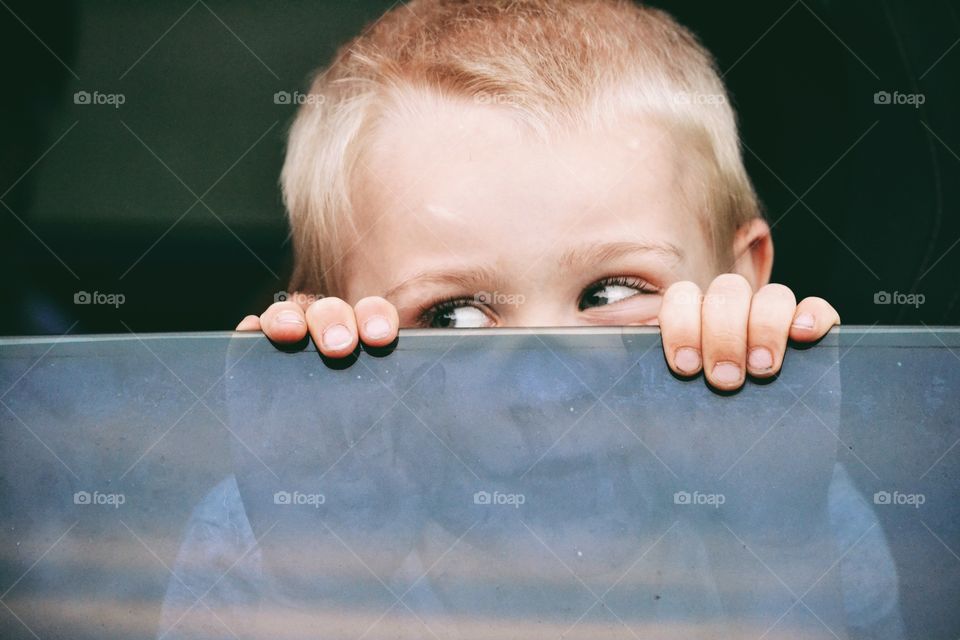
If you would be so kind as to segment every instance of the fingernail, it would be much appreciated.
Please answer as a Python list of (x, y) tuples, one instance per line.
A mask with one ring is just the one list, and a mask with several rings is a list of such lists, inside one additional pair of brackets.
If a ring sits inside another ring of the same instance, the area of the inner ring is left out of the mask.
[(796, 317), (792, 325), (799, 328), (810, 329), (814, 328), (815, 324), (815, 320), (812, 314), (806, 313), (802, 313)]
[(387, 319), (381, 316), (373, 316), (367, 320), (364, 324), (365, 335), (369, 338), (378, 339), (386, 337), (391, 332), (391, 326)]
[(762, 347), (758, 347), (751, 350), (748, 357), (749, 368), (755, 371), (765, 371), (771, 369), (773, 366), (773, 355), (769, 349)]
[(712, 378), (715, 383), (726, 385), (730, 385), (738, 383), (741, 379), (741, 370), (739, 366), (730, 362), (720, 362), (714, 365), (712, 372)]
[(697, 350), (687, 347), (682, 347), (677, 350), (675, 354), (675, 366), (682, 372), (691, 374), (697, 372), (701, 365), (701, 359)]
[(349, 329), (344, 324), (335, 324), (328, 327), (324, 332), (322, 338), (323, 346), (329, 349), (334, 350), (341, 349), (349, 345), (352, 341), (353, 337)]
[(289, 310), (278, 313), (274, 321), (279, 324), (290, 325), (297, 325), (302, 326), (304, 322), (302, 315), (294, 311)]

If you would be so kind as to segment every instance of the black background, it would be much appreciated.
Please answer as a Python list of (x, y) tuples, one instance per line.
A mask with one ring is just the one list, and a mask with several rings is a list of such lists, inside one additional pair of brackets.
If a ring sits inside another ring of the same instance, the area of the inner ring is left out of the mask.
[[(0, 39), (5, 67), (0, 115), (0, 250), (2, 254), (0, 334), (19, 334), (230, 329), (244, 314), (262, 311), (286, 285), (290, 264), (290, 247), (277, 184), (285, 133), (295, 106), (274, 104), (274, 92), (304, 90), (310, 71), (328, 62), (337, 46), (393, 4), (389, 2), (267, 2), (214, 0), (152, 3), (115, 0), (78, 3), (5, 2), (0, 8)], [(960, 315), (960, 215), (960, 108), (960, 9), (949, 1), (826, 0), (698, 2), (656, 1), (698, 34), (718, 60), (740, 116), (747, 165), (772, 225), (777, 252), (773, 280), (789, 284), (799, 296), (821, 295), (837, 306), (845, 323), (956, 324)], [(124, 294), (122, 307), (73, 304), (75, 291)], [(124, 94), (123, 106), (73, 104), (76, 91)], [(923, 106), (875, 104), (877, 91), (924, 94)], [(878, 291), (923, 294), (922, 306), (874, 304)]]

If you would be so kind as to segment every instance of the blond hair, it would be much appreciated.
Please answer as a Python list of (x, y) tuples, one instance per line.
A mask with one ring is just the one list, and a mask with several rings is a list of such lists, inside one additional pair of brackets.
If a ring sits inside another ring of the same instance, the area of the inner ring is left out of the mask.
[(693, 134), (685, 151), (704, 160), (697, 199), (718, 260), (726, 260), (735, 228), (760, 215), (759, 204), (743, 165), (735, 116), (712, 58), (692, 34), (663, 12), (624, 0), (415, 0), (393, 9), (340, 49), (332, 64), (315, 76), (290, 130), (281, 183), (292, 232), (295, 259), (291, 290), (342, 296), (343, 275), (340, 264), (352, 218), (350, 186), (367, 137), (381, 116), (409, 90), (433, 92), (445, 98), (491, 102), (504, 95), (519, 119), (541, 134), (571, 126), (586, 127), (621, 120), (626, 113), (663, 118), (674, 127)]

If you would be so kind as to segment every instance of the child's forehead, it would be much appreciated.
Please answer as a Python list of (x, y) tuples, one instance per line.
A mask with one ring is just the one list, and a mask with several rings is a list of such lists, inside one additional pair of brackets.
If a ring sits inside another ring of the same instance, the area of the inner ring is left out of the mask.
[(534, 130), (518, 110), (510, 106), (473, 103), (469, 100), (428, 99), (404, 103), (404, 107), (387, 112), (370, 133), (352, 184), (353, 197), (361, 213), (366, 209), (382, 210), (387, 202), (398, 202), (417, 207), (462, 207), (471, 202), (523, 207), (540, 201), (546, 206), (559, 206), (566, 201), (571, 206), (613, 206), (619, 199), (642, 197), (645, 201), (677, 199), (692, 176), (693, 169), (685, 159), (679, 134), (661, 119), (640, 116), (618, 118), (612, 126)]
[[(614, 135), (621, 145), (636, 150), (641, 146), (681, 136), (676, 123), (665, 117), (619, 109), (610, 101), (600, 115), (595, 108), (544, 107), (512, 94), (480, 94), (472, 97), (442, 96), (431, 90), (401, 90), (394, 91), (387, 99), (372, 129), (367, 145), (375, 149), (397, 151), (397, 147), (416, 146), (418, 142), (438, 144), (445, 148), (455, 144), (469, 143), (473, 148), (485, 146), (538, 148), (549, 147), (558, 148), (567, 143), (589, 139), (605, 140)], [(657, 146), (657, 152), (670, 147), (669, 143)]]
[(638, 119), (617, 130), (570, 131), (543, 138), (531, 135), (504, 109), (458, 105), (454, 108), (412, 110), (384, 119), (355, 172), (352, 197), (359, 236), (345, 255), (345, 264), (375, 265), (392, 274), (467, 265), (484, 265), (504, 272), (532, 274), (537, 265), (563, 263), (563, 257), (588, 245), (600, 247), (625, 242), (692, 249), (704, 244), (700, 217), (691, 213), (687, 191), (702, 180), (693, 175), (672, 132), (655, 121)]

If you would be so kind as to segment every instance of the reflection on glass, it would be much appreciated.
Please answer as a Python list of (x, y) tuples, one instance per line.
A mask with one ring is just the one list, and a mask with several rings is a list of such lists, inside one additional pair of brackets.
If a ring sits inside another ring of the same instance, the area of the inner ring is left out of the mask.
[(39, 343), (9, 341), (0, 346), (0, 380), (6, 389), (2, 419), (4, 484), (3, 637), (322, 638), (418, 637), (531, 638), (677, 637), (866, 638), (951, 637), (960, 623), (947, 598), (958, 574), (947, 548), (958, 544), (949, 440), (960, 437), (953, 400), (960, 372), (949, 349), (914, 335), (835, 333), (816, 348), (795, 353), (779, 380), (731, 395), (714, 394), (700, 380), (678, 381), (665, 368), (655, 335), (646, 331), (413, 333), (386, 359), (363, 354), (352, 367), (334, 372), (311, 353), (284, 354), (257, 338), (180, 337)]

